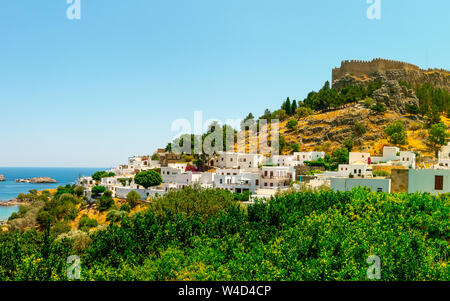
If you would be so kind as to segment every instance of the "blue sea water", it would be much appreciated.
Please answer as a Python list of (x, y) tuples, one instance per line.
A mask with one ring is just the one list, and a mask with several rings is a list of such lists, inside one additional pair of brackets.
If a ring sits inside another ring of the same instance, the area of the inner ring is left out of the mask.
[[(16, 198), (19, 193), (26, 193), (30, 190), (34, 189), (38, 190), (53, 189), (63, 185), (72, 184), (81, 176), (90, 176), (95, 172), (101, 170), (105, 170), (105, 168), (26, 168), (4, 167), (0, 167), (0, 173), (6, 177), (6, 182), (0, 182), (0, 202), (10, 200)], [(24, 179), (33, 178), (36, 177), (49, 177), (54, 179), (59, 183), (51, 184), (39, 184), (17, 183), (14, 182), (15, 179)], [(19, 207), (4, 207), (0, 206), (0, 220), (6, 220), (12, 213), (17, 211)]]

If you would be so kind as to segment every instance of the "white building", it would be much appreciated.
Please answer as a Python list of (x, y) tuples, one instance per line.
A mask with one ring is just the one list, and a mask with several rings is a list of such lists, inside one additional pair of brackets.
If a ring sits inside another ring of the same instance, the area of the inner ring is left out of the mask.
[(450, 169), (450, 142), (448, 145), (442, 146), (438, 154), (438, 164), (434, 167), (437, 169)]
[(350, 152), (349, 155), (349, 164), (360, 163), (368, 164), (369, 162), (369, 158), (371, 157), (370, 153), (354, 152)]
[(263, 166), (261, 170), (261, 188), (266, 189), (281, 189), (290, 187), (290, 183), (295, 180), (295, 171), (294, 167), (280, 166)]
[(220, 168), (235, 168), (240, 169), (257, 168), (263, 164), (264, 160), (264, 156), (261, 154), (251, 154), (231, 152), (220, 152), (216, 158), (211, 160), (211, 165)]
[(400, 156), (399, 157), (400, 150), (398, 147), (388, 146), (384, 146), (383, 149), (383, 156), (381, 157), (377, 157), (375, 156), (371, 158), (371, 161), (374, 163), (384, 162), (397, 161), (399, 160)]
[(271, 161), (274, 166), (293, 166), (294, 164), (294, 162), (295, 156), (289, 155), (275, 155), (271, 157)]
[(212, 188), (214, 184), (214, 178), (215, 174), (213, 173), (203, 172), (199, 173), (195, 172), (185, 172), (176, 175), (175, 183), (176, 185), (176, 189), (182, 189), (188, 186), (192, 186), (197, 185), (201, 186), (203, 188)]
[(310, 152), (294, 152), (294, 160), (293, 158), (294, 165), (304, 165), (304, 162), (311, 161), (317, 161), (317, 160), (325, 158), (325, 152), (322, 152), (312, 151)]
[(363, 163), (353, 163), (351, 164), (340, 164), (338, 167), (338, 175), (341, 177), (348, 177), (351, 175), (355, 177), (365, 177), (372, 176), (372, 168), (370, 165)]
[(249, 191), (253, 193), (260, 187), (261, 181), (261, 177), (259, 171), (247, 171), (240, 169), (217, 169), (214, 179), (214, 185), (216, 188), (228, 190), (237, 193), (241, 193)]
[(400, 156), (399, 160), (401, 165), (406, 167), (409, 168), (415, 169), (416, 167), (416, 155), (414, 152), (406, 151), (400, 151)]
[(176, 183), (178, 175), (184, 173), (186, 169), (187, 164), (176, 163), (174, 164), (170, 164), (169, 163), (167, 167), (161, 167), (161, 176), (163, 180), (163, 183)]

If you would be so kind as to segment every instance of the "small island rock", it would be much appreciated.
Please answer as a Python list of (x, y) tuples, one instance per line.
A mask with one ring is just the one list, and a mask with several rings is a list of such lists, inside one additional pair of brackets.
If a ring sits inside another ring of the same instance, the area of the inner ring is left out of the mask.
[(33, 184), (46, 183), (57, 183), (57, 181), (51, 178), (47, 177), (35, 177), (37, 178), (25, 179), (16, 179), (15, 182), (22, 183), (29, 183)]

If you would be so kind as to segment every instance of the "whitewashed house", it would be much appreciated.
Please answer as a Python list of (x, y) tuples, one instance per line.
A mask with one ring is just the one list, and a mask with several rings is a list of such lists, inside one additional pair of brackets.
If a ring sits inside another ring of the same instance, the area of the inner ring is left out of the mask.
[(161, 176), (163, 180), (163, 183), (176, 183), (177, 179), (177, 175), (184, 173), (186, 169), (187, 164), (181, 164), (178, 163), (174, 164), (170, 164), (166, 167), (161, 167)]
[(199, 173), (195, 172), (185, 172), (183, 173), (178, 174), (177, 173), (175, 182), (176, 186), (176, 189), (182, 189), (188, 186), (191, 186), (198, 185), (203, 188), (212, 188), (214, 185), (214, 178), (215, 174), (213, 173), (203, 172)]
[(442, 146), (438, 154), (438, 164), (436, 164), (435, 169), (450, 169), (450, 142), (448, 145)]
[(401, 165), (406, 167), (409, 168), (415, 169), (416, 167), (416, 155), (414, 152), (406, 151), (400, 151), (399, 162)]
[(343, 177), (349, 177), (350, 175), (356, 177), (367, 177), (372, 176), (372, 168), (370, 165), (363, 163), (353, 163), (351, 164), (340, 164), (338, 167), (338, 176)]
[(350, 152), (349, 155), (349, 164), (360, 163), (368, 164), (370, 160), (369, 160), (371, 157), (370, 153), (356, 152)]
[(325, 158), (325, 152), (312, 151), (310, 152), (294, 152), (293, 157), (294, 155), (293, 164), (295, 166), (304, 165), (305, 162), (312, 161), (317, 161), (317, 160)]
[(295, 171), (294, 167), (280, 166), (263, 166), (261, 169), (261, 188), (266, 189), (281, 189), (290, 187), (290, 183), (295, 180)]
[(372, 163), (376, 163), (385, 162), (387, 163), (393, 161), (398, 161), (400, 157), (399, 155), (400, 151), (401, 150), (397, 147), (389, 146), (384, 146), (383, 149), (383, 153), (382, 157), (373, 156), (371, 159)]
[(276, 166), (294, 166), (294, 162), (295, 156), (291, 155), (273, 155), (270, 160), (273, 165)]
[(96, 185), (95, 181), (91, 178), (93, 177), (82, 177), (78, 179), (78, 185), (79, 185), (85, 188), (89, 188)]
[(239, 169), (217, 169), (214, 179), (214, 186), (217, 188), (232, 191), (230, 192), (241, 193), (249, 191), (253, 193), (260, 187), (261, 181), (261, 177), (259, 171), (254, 171)]
[(216, 158), (211, 160), (212, 165), (219, 168), (231, 168), (242, 169), (257, 168), (263, 164), (264, 160), (264, 156), (261, 154), (251, 154), (232, 152), (220, 152)]

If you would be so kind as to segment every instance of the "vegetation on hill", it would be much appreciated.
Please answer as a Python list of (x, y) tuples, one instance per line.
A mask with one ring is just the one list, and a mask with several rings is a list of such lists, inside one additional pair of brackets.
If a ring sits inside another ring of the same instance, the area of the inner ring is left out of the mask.
[[(87, 233), (79, 230), (68, 232), (56, 238), (46, 231), (16, 231), (0, 234), (0, 280), (66, 280), (66, 260), (71, 254), (81, 257), (81, 280), (367, 280), (366, 273), (369, 266), (366, 261), (369, 256), (376, 255), (381, 259), (381, 280), (450, 280), (449, 214), (450, 208), (449, 196), (443, 195), (438, 197), (425, 194), (390, 194), (369, 192), (363, 189), (343, 193), (327, 192), (290, 193), (277, 197), (266, 203), (259, 202), (243, 207), (234, 201), (231, 192), (188, 188), (157, 199), (147, 211), (129, 216), (122, 216), (120, 223), (111, 222), (108, 227)], [(88, 226), (95, 223), (86, 219), (83, 225)]]

